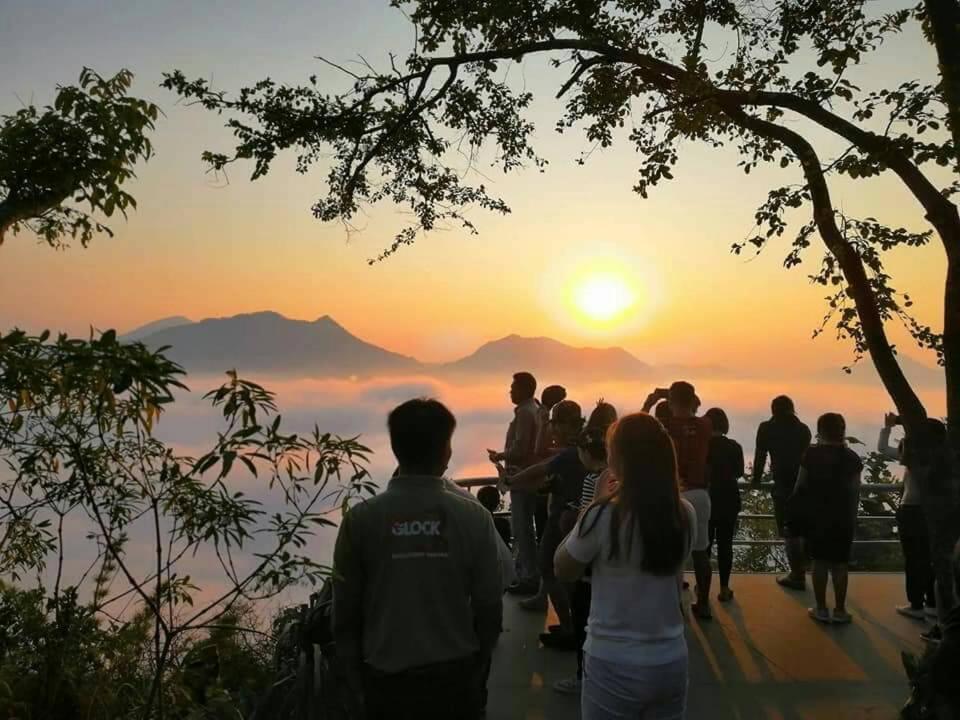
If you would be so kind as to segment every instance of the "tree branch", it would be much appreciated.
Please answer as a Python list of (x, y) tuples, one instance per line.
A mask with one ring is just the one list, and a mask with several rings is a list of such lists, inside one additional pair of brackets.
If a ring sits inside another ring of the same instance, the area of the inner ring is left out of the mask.
[(814, 207), (814, 219), (821, 236), (831, 253), (837, 260), (850, 289), (867, 342), (868, 351), (882, 381), (904, 419), (904, 425), (911, 429), (917, 428), (926, 418), (925, 408), (904, 375), (886, 335), (884, 324), (861, 259), (837, 226), (833, 205), (820, 160), (811, 144), (796, 132), (746, 113), (737, 103), (720, 104), (724, 111), (733, 121), (763, 137), (774, 140), (790, 149), (800, 162), (807, 180)]

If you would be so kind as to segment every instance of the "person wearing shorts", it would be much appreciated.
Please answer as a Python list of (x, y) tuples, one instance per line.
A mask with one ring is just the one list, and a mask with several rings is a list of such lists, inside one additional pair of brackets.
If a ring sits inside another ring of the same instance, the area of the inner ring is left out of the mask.
[(647, 399), (643, 409), (646, 413), (664, 398), (669, 402), (670, 416), (664, 424), (674, 444), (681, 490), (683, 498), (692, 505), (696, 513), (696, 530), (692, 547), (693, 562), (697, 585), (695, 602), (691, 608), (695, 616), (702, 620), (708, 620), (712, 618), (709, 600), (712, 572), (709, 554), (710, 541), (709, 534), (711, 500), (708, 487), (707, 460), (713, 430), (712, 425), (707, 418), (695, 416), (700, 401), (692, 384), (681, 380), (672, 384), (668, 390), (656, 389)]
[[(848, 583), (848, 571), (855, 532), (859, 497), (860, 478), (863, 467), (862, 459), (846, 445), (846, 427), (844, 417), (836, 413), (827, 413), (820, 417), (817, 424), (817, 443), (808, 449), (802, 460), (795, 494), (803, 498), (806, 511), (806, 545), (813, 562), (813, 582), (816, 606), (808, 611), (811, 618), (819, 622), (841, 624), (851, 622), (851, 617), (845, 606)], [(828, 575), (832, 581), (835, 599), (835, 606), (832, 612), (826, 606), (826, 592)]]

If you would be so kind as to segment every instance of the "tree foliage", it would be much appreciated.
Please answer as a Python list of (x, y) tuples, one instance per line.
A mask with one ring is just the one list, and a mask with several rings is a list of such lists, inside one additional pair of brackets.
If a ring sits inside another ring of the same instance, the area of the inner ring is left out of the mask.
[[(663, 182), (673, 180), (683, 146), (691, 142), (737, 149), (744, 173), (762, 166), (799, 169), (800, 181), (774, 188), (756, 214), (757, 231), (733, 250), (761, 249), (790, 231), (792, 212), (809, 206), (810, 222), (801, 224), (784, 256), (787, 268), (800, 265), (817, 235), (824, 243), (813, 281), (829, 288), (827, 324), (853, 342), (857, 359), (868, 350), (909, 429), (917, 427), (926, 412), (899, 367), (884, 325), (900, 319), (919, 344), (938, 352), (948, 368), (948, 384), (960, 386), (960, 322), (947, 311), (942, 333), (911, 318), (912, 299), (898, 292), (883, 264), (884, 254), (897, 247), (924, 245), (937, 236), (953, 266), (960, 266), (960, 219), (950, 198), (958, 183), (940, 187), (927, 173), (927, 167), (957, 169), (957, 149), (946, 129), (952, 111), (932, 66), (928, 82), (907, 78), (881, 89), (859, 88), (849, 77), (894, 35), (918, 24), (929, 38), (931, 20), (924, 5), (898, 7), (888, 12), (865, 0), (822, 2), (730, 0), (553, 0), (535, 3), (495, 0), (466, 3), (392, 0), (409, 16), (416, 30), (416, 47), (403, 61), (391, 55), (389, 67), (378, 70), (366, 62), (342, 69), (351, 84), (344, 92), (331, 92), (314, 77), (303, 85), (285, 85), (266, 79), (231, 95), (175, 70), (166, 76), (164, 86), (225, 116), (238, 142), (231, 152), (205, 152), (204, 159), (219, 170), (238, 160), (253, 161), (253, 179), (266, 174), (280, 151), (294, 151), (301, 173), (321, 162), (327, 169), (327, 192), (312, 208), (318, 219), (350, 222), (365, 205), (385, 201), (403, 206), (413, 217), (380, 256), (388, 256), (441, 222), (457, 222), (474, 231), (463, 210), (471, 204), (507, 213), (510, 207), (471, 172), (485, 147), (504, 171), (545, 164), (532, 145), (533, 127), (528, 115), (534, 92), (510, 79), (509, 68), (531, 54), (547, 55), (555, 67), (570, 69), (555, 95), (565, 101), (555, 126), (559, 132), (581, 129), (588, 145), (577, 161), (586, 163), (594, 149), (625, 142), (637, 152), (639, 165), (634, 190), (644, 197)], [(830, 186), (832, 178), (866, 179), (881, 173), (894, 173), (922, 208), (928, 229), (893, 228), (874, 218), (849, 218), (834, 208)], [(826, 132), (847, 148), (836, 157), (825, 158), (815, 149)], [(953, 309), (960, 317), (960, 288)], [(960, 416), (960, 399), (950, 414)]]
[(148, 136), (161, 112), (155, 104), (127, 95), (134, 76), (129, 70), (122, 70), (111, 78), (105, 78), (85, 67), (80, 75), (78, 86), (59, 87), (53, 105), (40, 108), (29, 105), (12, 114), (0, 116), (0, 245), (8, 231), (14, 234), (27, 227), (53, 247), (61, 247), (72, 237), (86, 246), (97, 232), (112, 234), (110, 228), (95, 217), (98, 213), (108, 218), (119, 211), (125, 218), (129, 209), (136, 208), (136, 199), (124, 189), (125, 183), (134, 177), (134, 167), (138, 161), (149, 159), (153, 148)]
[[(223, 427), (208, 451), (196, 458), (180, 455), (152, 433), (164, 409), (184, 387), (181, 369), (157, 351), (118, 341), (112, 330), (89, 340), (12, 332), (0, 339), (0, 573), (23, 581), (34, 575), (44, 590), (37, 598), (24, 598), (37, 607), (49, 601), (55, 627), (65, 619), (59, 608), (70, 606), (70, 623), (81, 614), (95, 624), (69, 627), (94, 642), (101, 620), (118, 629), (129, 626), (131, 607), (147, 623), (149, 644), (142, 670), (150, 680), (139, 699), (136, 717), (163, 717), (164, 708), (194, 695), (177, 696), (177, 659), (194, 646), (199, 635), (248, 632), (237, 624), (237, 609), (302, 583), (312, 584), (330, 572), (306, 547), (317, 528), (334, 525), (330, 516), (359, 494), (374, 492), (364, 466), (369, 451), (354, 439), (342, 439), (314, 429), (303, 435), (285, 431), (271, 392), (230, 372), (227, 382), (205, 396), (223, 417)], [(86, 527), (95, 553), (86, 570), (68, 583), (64, 570), (79, 563), (76, 534)], [(207, 578), (203, 594), (189, 572), (190, 559), (204, 552), (219, 570), (219, 580)], [(254, 498), (234, 487), (229, 480), (242, 470), (255, 485)], [(90, 603), (78, 605), (75, 587), (91, 594)]]

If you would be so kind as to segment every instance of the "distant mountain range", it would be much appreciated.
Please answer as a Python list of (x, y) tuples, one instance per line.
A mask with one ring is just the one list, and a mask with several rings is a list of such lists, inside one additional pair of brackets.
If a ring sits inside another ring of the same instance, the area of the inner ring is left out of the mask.
[(234, 366), (245, 372), (260, 372), (285, 375), (342, 377), (427, 372), (438, 374), (507, 374), (522, 369), (545, 376), (576, 368), (581, 375), (609, 378), (635, 378), (649, 373), (651, 367), (622, 348), (576, 348), (549, 338), (526, 338), (513, 335), (484, 344), (475, 352), (454, 362), (442, 363), (423, 363), (414, 358), (392, 352), (359, 339), (327, 315), (314, 321), (293, 320), (274, 312), (260, 312), (223, 318), (210, 318), (195, 322), (183, 317), (166, 318), (135, 329), (120, 337), (125, 341), (140, 341), (152, 348), (170, 346), (166, 354), (192, 372), (222, 371)]
[[(574, 347), (546, 337), (531, 338), (512, 335), (486, 343), (466, 357), (448, 363), (427, 363), (382, 348), (358, 338), (327, 315), (312, 321), (293, 320), (274, 312), (261, 312), (222, 318), (209, 318), (196, 322), (181, 316), (167, 318), (139, 327), (120, 337), (126, 342), (141, 341), (151, 348), (170, 346), (166, 354), (192, 372), (221, 372), (234, 366), (242, 372), (306, 377), (367, 377), (375, 375), (507, 375), (522, 369), (547, 378), (575, 371), (583, 379), (630, 380), (688, 376), (737, 377), (743, 374), (726, 367), (652, 366), (619, 347)], [(866, 359), (848, 376), (840, 368), (828, 368), (806, 376), (808, 380), (874, 385), (880, 382), (870, 362)], [(925, 365), (904, 355), (899, 358), (906, 374), (917, 386), (943, 387), (942, 370)]]
[(385, 350), (357, 338), (327, 315), (314, 321), (292, 320), (274, 312), (260, 312), (224, 318), (211, 318), (198, 321), (175, 322), (180, 318), (164, 320), (158, 329), (138, 328), (123, 336), (123, 340), (139, 340), (151, 348), (170, 346), (167, 356), (193, 372), (222, 371), (234, 366), (245, 372), (260, 372), (306, 376), (345, 376), (413, 372), (419, 369), (420, 363), (415, 359)]

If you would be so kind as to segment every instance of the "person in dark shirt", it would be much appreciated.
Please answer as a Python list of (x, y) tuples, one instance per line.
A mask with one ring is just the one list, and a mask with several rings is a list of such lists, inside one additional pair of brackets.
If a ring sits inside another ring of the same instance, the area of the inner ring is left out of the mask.
[[(820, 622), (842, 624), (849, 623), (852, 619), (845, 606), (848, 583), (848, 569), (855, 532), (859, 498), (860, 478), (863, 467), (862, 459), (846, 445), (846, 427), (844, 417), (836, 413), (827, 413), (820, 417), (817, 424), (817, 443), (809, 448), (803, 457), (794, 495), (802, 500), (807, 548), (813, 561), (813, 581), (816, 607), (808, 609), (811, 618)], [(835, 598), (835, 607), (831, 615), (826, 604), (826, 591), (828, 576), (832, 579)]]
[[(558, 632), (541, 634), (541, 640), (545, 646), (560, 649), (574, 649), (574, 637), (568, 596), (565, 586), (556, 579), (553, 566), (553, 555), (563, 538), (562, 517), (568, 508), (577, 508), (584, 478), (587, 473), (580, 460), (575, 443), (584, 425), (581, 407), (571, 400), (564, 400), (554, 407), (550, 420), (553, 432), (561, 451), (552, 457), (516, 474), (502, 478), (502, 485), (512, 493), (534, 491), (543, 488), (549, 489), (548, 521), (540, 547), (540, 571), (544, 587), (557, 615), (560, 628)], [(521, 601), (521, 607), (528, 610), (544, 611), (547, 603), (538, 603), (536, 598), (530, 598), (530, 602)]]
[(919, 485), (924, 515), (929, 533), (930, 550), (934, 573), (938, 624), (921, 635), (925, 640), (935, 642), (941, 640), (944, 622), (957, 603), (957, 597), (953, 590), (952, 575), (952, 552), (960, 537), (960, 489), (955, 484), (953, 463), (947, 440), (947, 429), (942, 422), (934, 418), (927, 418), (922, 428), (908, 434), (904, 441), (903, 462)]
[(758, 426), (752, 477), (755, 486), (761, 482), (769, 456), (774, 485), (772, 496), (778, 532), (784, 539), (790, 571), (788, 575), (776, 579), (780, 586), (801, 590), (806, 588), (806, 552), (804, 548), (803, 530), (797, 522), (792, 525), (788, 522), (788, 501), (794, 490), (802, 458), (811, 441), (811, 431), (796, 415), (793, 400), (781, 394), (771, 402), (772, 417)]
[(479, 718), (482, 708), (482, 674), (501, 631), (503, 579), (499, 556), (499, 540), (490, 515), (475, 499), (468, 499), (448, 490), (442, 477), (450, 461), (455, 419), (448, 409), (436, 400), (418, 399), (401, 404), (388, 415), (390, 444), (400, 467), (384, 492), (350, 508), (343, 516), (335, 543), (333, 629), (338, 661), (351, 696), (359, 702), (355, 713), (366, 720)]
[(738, 484), (744, 473), (744, 454), (740, 444), (728, 437), (729, 421), (725, 412), (719, 408), (711, 408), (704, 415), (710, 421), (713, 429), (707, 460), (711, 506), (711, 515), (709, 527), (711, 547), (716, 546), (720, 584), (718, 599), (722, 602), (728, 602), (733, 599), (733, 592), (730, 587), (730, 579), (733, 561), (733, 541), (741, 508), (741, 499)]
[(512, 540), (510, 522), (504, 517), (495, 515), (496, 512), (501, 509), (502, 504), (500, 494), (496, 488), (492, 486), (480, 487), (477, 493), (477, 498), (482, 505), (490, 512), (494, 519), (494, 524), (497, 531), (501, 538), (509, 548)]

